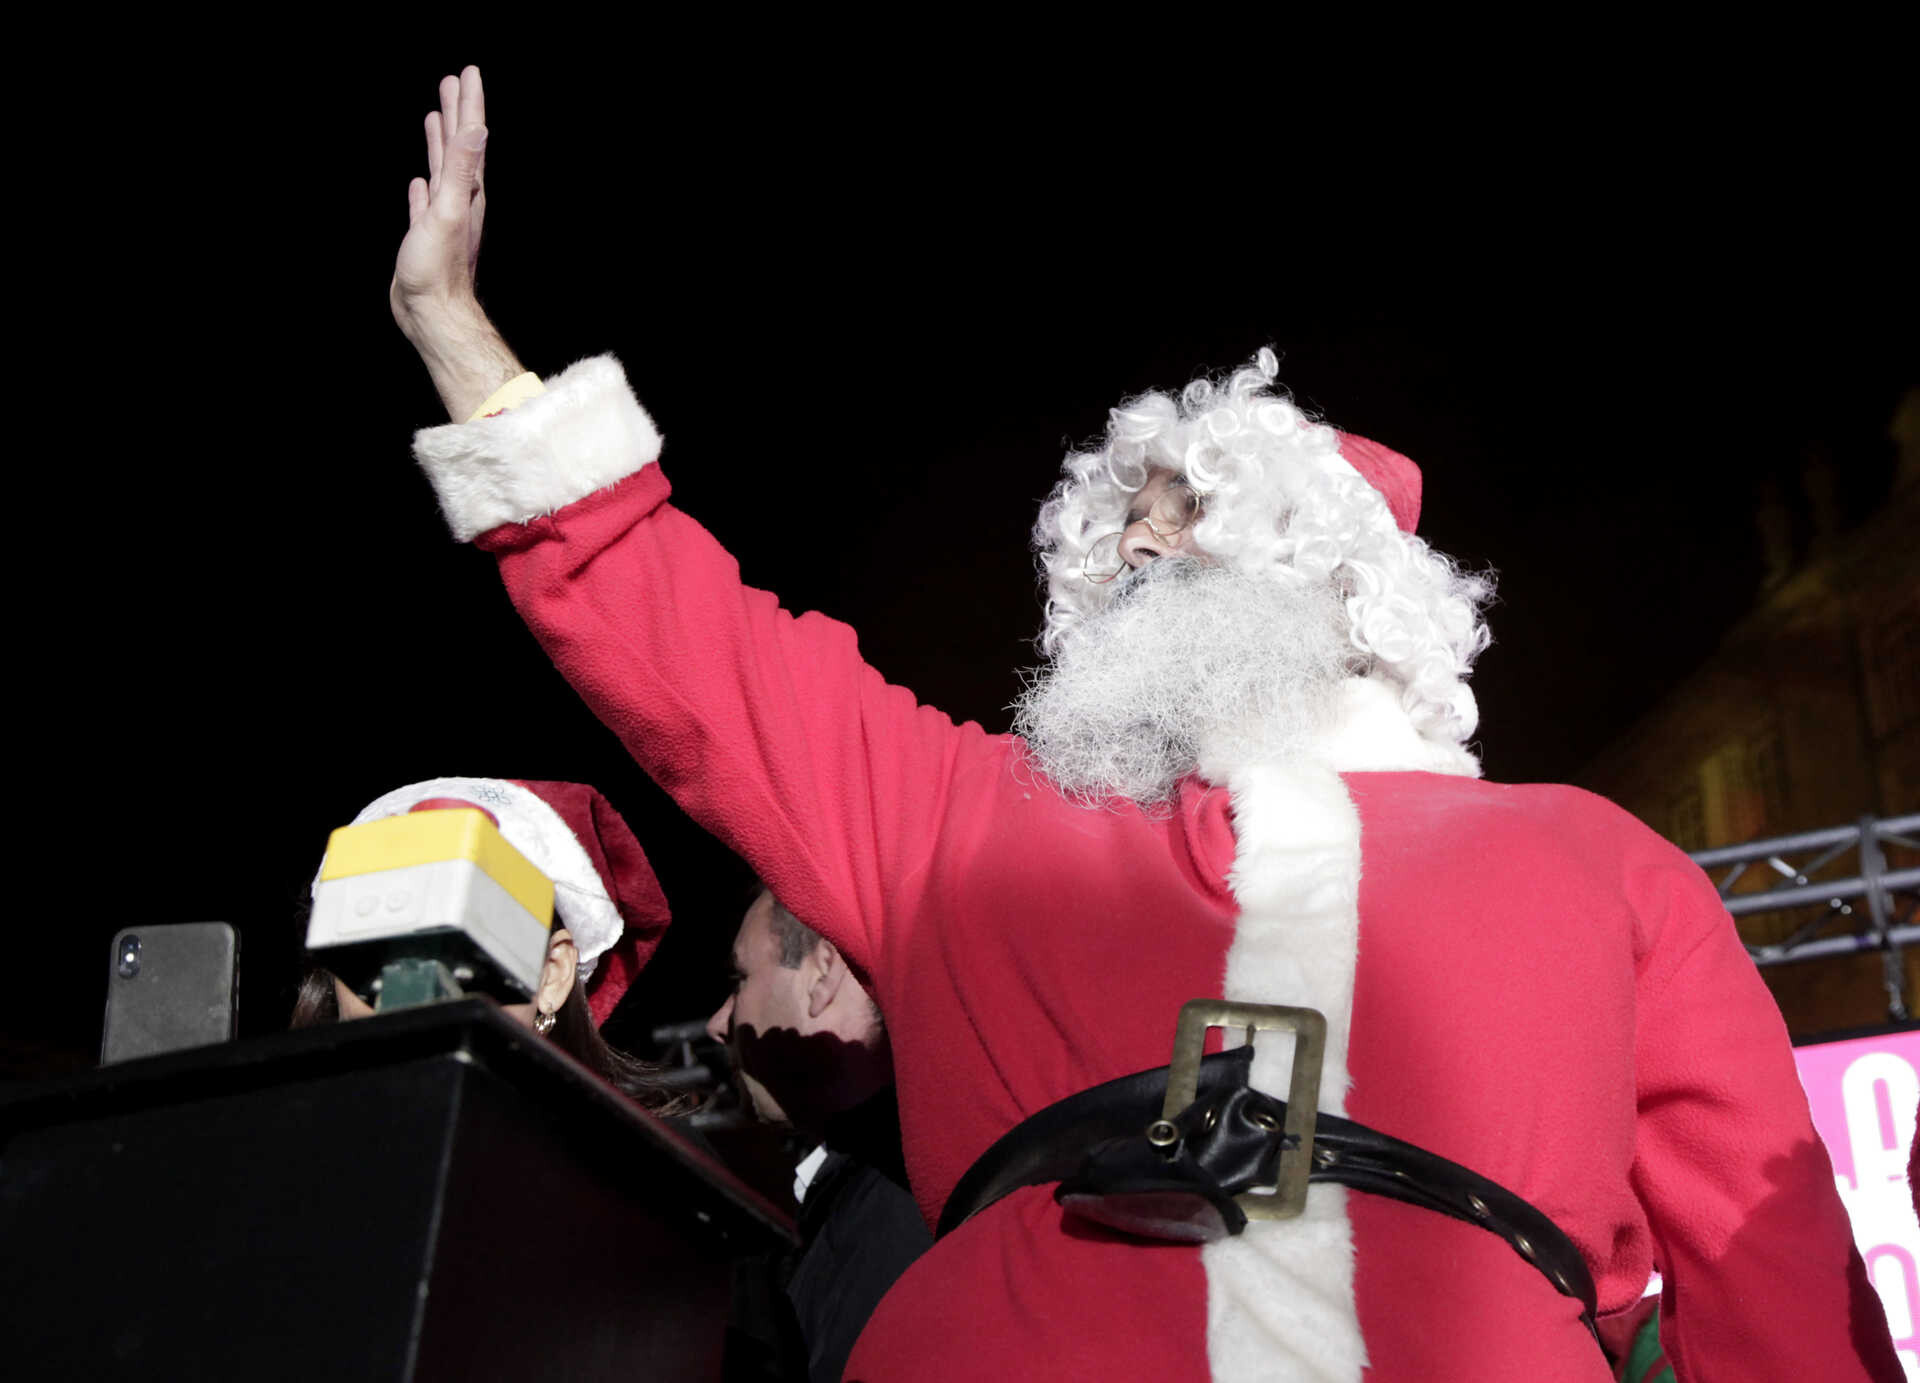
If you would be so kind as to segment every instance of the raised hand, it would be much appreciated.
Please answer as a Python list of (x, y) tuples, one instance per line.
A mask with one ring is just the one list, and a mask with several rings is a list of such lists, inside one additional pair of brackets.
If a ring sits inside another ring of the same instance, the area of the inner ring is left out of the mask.
[(426, 115), (427, 177), (412, 179), (407, 192), (409, 228), (399, 250), (390, 289), (390, 303), (396, 322), (420, 354), (452, 419), (462, 422), (501, 385), (521, 373), (521, 367), (487, 319), (475, 296), (475, 278), (485, 210), (484, 161), (486, 138), (484, 95), (479, 68), (469, 66), (457, 77), (443, 77), (439, 87), (440, 109)]
[(474, 286), (485, 210), (484, 163), (486, 137), (484, 91), (479, 69), (470, 65), (458, 76), (443, 77), (439, 87), (440, 108), (425, 116), (428, 177), (411, 179), (407, 192), (409, 229), (401, 245), (390, 290), (390, 302), (397, 324), (417, 344), (437, 313), (477, 311)]

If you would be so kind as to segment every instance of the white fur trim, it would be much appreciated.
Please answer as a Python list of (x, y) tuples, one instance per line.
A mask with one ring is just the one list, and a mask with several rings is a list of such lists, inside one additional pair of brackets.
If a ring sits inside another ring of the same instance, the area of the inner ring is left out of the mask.
[[(1348, 1057), (1359, 931), (1358, 892), (1362, 866), (1360, 817), (1339, 775), (1344, 772), (1418, 770), (1478, 777), (1478, 760), (1460, 745), (1419, 734), (1395, 680), (1379, 675), (1344, 682), (1328, 726), (1299, 757), (1270, 763), (1203, 762), (1203, 775), (1230, 788), (1237, 848), (1228, 880), (1240, 909), (1221, 992), (1231, 1000), (1311, 1007), (1326, 1015), (1328, 1027), (1320, 1109), (1344, 1116), (1349, 1083)], [(1212, 1376), (1218, 1380), (1313, 1380), (1317, 1383), (1358, 1383), (1367, 1360), (1354, 1297), (1354, 1244), (1342, 1186), (1314, 1186), (1304, 1216), (1292, 1221), (1252, 1223), (1242, 1235), (1206, 1246), (1201, 1253), (1208, 1280), (1208, 1349)], [(1285, 1096), (1293, 1045), (1283, 1037), (1257, 1044), (1252, 1080), (1256, 1087)]]
[(1424, 771), (1478, 778), (1482, 772), (1476, 756), (1455, 741), (1422, 736), (1404, 706), (1402, 685), (1387, 676), (1350, 677), (1340, 686), (1340, 700), (1331, 729), (1314, 739), (1313, 756), (1337, 772)]
[(466, 541), (505, 523), (522, 522), (554, 511), (618, 481), (658, 459), (662, 438), (650, 417), (634, 398), (618, 360), (607, 355), (582, 360), (547, 383), (546, 391), (507, 413), (473, 422), (422, 429), (413, 436), (414, 455), (435, 488), (443, 513), (457, 540)]
[[(1343, 1115), (1349, 1080), (1347, 1062), (1359, 925), (1360, 829), (1359, 817), (1336, 771), (1319, 763), (1295, 762), (1244, 766), (1229, 775), (1237, 845), (1229, 881), (1241, 909), (1222, 987), (1227, 999), (1312, 1007), (1326, 1015), (1328, 1027), (1320, 1109)], [(1325, 1383), (1357, 1383), (1367, 1360), (1352, 1289), (1354, 1252), (1343, 1187), (1316, 1186), (1301, 1219), (1252, 1223), (1242, 1235), (1206, 1246), (1201, 1253), (1208, 1280), (1208, 1350), (1212, 1377), (1218, 1380), (1316, 1380)], [(1285, 1096), (1292, 1043), (1270, 1037), (1256, 1046), (1254, 1086)]]
[(539, 795), (517, 783), (501, 779), (452, 777), (422, 781), (389, 792), (363, 808), (351, 825), (403, 814), (420, 802), (441, 797), (458, 798), (484, 807), (496, 817), (501, 835), (554, 883), (556, 917), (572, 936), (579, 953), (579, 971), (582, 982), (593, 974), (598, 958), (619, 941), (624, 924), (586, 850), (558, 812)]

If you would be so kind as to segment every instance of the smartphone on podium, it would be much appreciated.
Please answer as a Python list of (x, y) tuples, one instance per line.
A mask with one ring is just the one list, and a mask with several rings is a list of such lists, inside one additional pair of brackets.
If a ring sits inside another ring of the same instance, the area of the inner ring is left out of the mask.
[(230, 1040), (235, 1032), (237, 985), (238, 936), (233, 926), (222, 921), (125, 927), (113, 940), (101, 1049), (101, 1065)]

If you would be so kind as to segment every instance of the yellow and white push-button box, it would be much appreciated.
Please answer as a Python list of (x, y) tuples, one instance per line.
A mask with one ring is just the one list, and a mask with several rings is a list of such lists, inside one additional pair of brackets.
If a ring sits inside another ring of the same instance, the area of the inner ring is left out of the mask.
[(385, 963), (399, 959), (440, 960), (463, 986), (492, 992), (511, 1002), (534, 994), (545, 962), (553, 912), (554, 884), (502, 836), (487, 814), (475, 807), (413, 812), (334, 830), (315, 888), (306, 949), (363, 997)]

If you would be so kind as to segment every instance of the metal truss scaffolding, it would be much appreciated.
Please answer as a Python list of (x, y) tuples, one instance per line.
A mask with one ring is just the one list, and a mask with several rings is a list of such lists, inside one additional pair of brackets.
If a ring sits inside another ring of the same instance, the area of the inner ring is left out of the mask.
[[(1711, 875), (1726, 870), (1715, 882), (1726, 907), (1736, 919), (1771, 913), (1807, 914), (1781, 941), (1747, 946), (1757, 966), (1768, 967), (1866, 951), (1881, 951), (1889, 1019), (1904, 1020), (1910, 1016), (1904, 976), (1903, 947), (1920, 941), (1920, 868), (1887, 869), (1886, 846), (1920, 852), (1920, 813), (1888, 818), (1864, 816), (1855, 824), (1695, 852), (1689, 856)], [(1850, 877), (1817, 881), (1812, 877), (1847, 853), (1858, 851), (1857, 871)], [(1763, 865), (1779, 877), (1768, 889), (1736, 889), (1751, 865)]]

